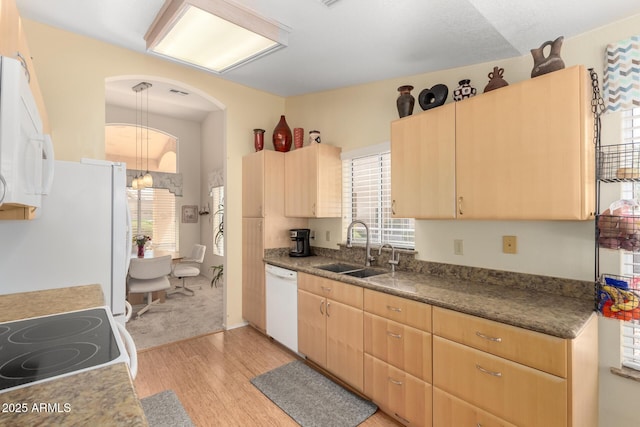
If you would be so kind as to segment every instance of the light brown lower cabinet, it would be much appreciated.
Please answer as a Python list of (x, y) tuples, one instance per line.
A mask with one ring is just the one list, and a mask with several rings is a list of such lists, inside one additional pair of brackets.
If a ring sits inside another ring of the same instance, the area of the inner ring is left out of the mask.
[(597, 316), (592, 316), (575, 339), (563, 339), (411, 300), (311, 275), (299, 273), (298, 308), (299, 350), (310, 359), (361, 392), (379, 406), (381, 410), (407, 426), (462, 427), (596, 427), (598, 418)]
[(362, 288), (320, 277), (299, 272), (298, 277), (298, 350), (309, 359), (336, 376), (360, 392), (363, 390), (363, 333)]
[(434, 378), (433, 383), (435, 387), (457, 396), (463, 400), (517, 425), (524, 427), (554, 427), (567, 426), (567, 380), (502, 358), (485, 353), (434, 335), (433, 340)]
[(428, 383), (421, 380), (366, 353), (364, 357), (365, 381), (365, 395), (372, 399), (384, 412), (392, 416), (405, 425), (427, 427), (432, 426), (432, 386)]
[(517, 427), (513, 424), (509, 423), (494, 416), (489, 413), (471, 405), (466, 402), (451, 395), (435, 387), (433, 389), (433, 425), (437, 427), (443, 426), (496, 427)]

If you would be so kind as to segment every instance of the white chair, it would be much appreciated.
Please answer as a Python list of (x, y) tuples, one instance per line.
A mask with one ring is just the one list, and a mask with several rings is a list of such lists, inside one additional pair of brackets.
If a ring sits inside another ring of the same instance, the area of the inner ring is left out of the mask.
[(152, 296), (153, 292), (168, 290), (171, 286), (167, 276), (171, 273), (172, 258), (170, 254), (162, 257), (152, 258), (132, 258), (129, 269), (129, 275), (127, 281), (129, 292), (134, 293), (147, 293), (147, 305), (136, 313), (137, 318), (150, 309), (152, 305), (158, 303), (159, 299), (153, 300)]
[(184, 258), (174, 265), (172, 275), (177, 278), (182, 279), (182, 286), (174, 289), (170, 293), (180, 292), (187, 293), (192, 296), (196, 293), (185, 285), (185, 277), (197, 277), (200, 273), (200, 264), (202, 264), (204, 260), (206, 249), (205, 245), (195, 244), (192, 250), (191, 254), (188, 258)]

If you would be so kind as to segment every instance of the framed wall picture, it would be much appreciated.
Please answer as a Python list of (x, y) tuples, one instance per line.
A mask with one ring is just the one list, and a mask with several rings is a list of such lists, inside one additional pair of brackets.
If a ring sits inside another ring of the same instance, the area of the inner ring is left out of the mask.
[(185, 205), (183, 206), (182, 207), (182, 223), (197, 223), (198, 221), (198, 206), (196, 205)]

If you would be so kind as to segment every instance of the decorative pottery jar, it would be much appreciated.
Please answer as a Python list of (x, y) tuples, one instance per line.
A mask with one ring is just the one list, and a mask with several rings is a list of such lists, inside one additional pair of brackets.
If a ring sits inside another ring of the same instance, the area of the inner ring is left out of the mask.
[(503, 78), (504, 68), (494, 67), (492, 73), (491, 71), (488, 75), (489, 80), (488, 84), (484, 87), (484, 92), (486, 92), (500, 88), (509, 85)]
[(421, 91), (418, 98), (419, 104), (423, 110), (430, 109), (444, 104), (448, 95), (448, 87), (443, 84), (437, 84), (432, 87), (425, 89)]
[(273, 143), (275, 151), (284, 152), (289, 152), (292, 144), (292, 133), (285, 119), (285, 115), (281, 115), (281, 117), (273, 132)]
[[(564, 37), (560, 36), (555, 41), (547, 41), (540, 46), (539, 48), (530, 50), (534, 61), (534, 66), (531, 73), (531, 78), (565, 68), (565, 64), (560, 56), (560, 52)], [(550, 53), (545, 57), (544, 49), (548, 46), (550, 46)]]
[(309, 143), (311, 144), (315, 143), (319, 143), (321, 142), (320, 131), (314, 130), (313, 130), (309, 132)]
[(413, 111), (415, 100), (414, 96), (410, 93), (414, 87), (410, 85), (403, 85), (397, 89), (400, 94), (397, 100), (397, 107), (400, 118), (411, 115)]
[(470, 85), (470, 79), (465, 79), (460, 81), (459, 82), (459, 86), (454, 90), (453, 94), (453, 98), (455, 102), (475, 96), (477, 91), (476, 89)]
[(293, 133), (293, 143), (295, 148), (299, 148), (303, 147), (304, 141), (304, 129), (302, 128), (294, 128)]
[(264, 136), (265, 130), (263, 129), (255, 129), (253, 130), (254, 134), (254, 142), (255, 152), (263, 150), (264, 146)]

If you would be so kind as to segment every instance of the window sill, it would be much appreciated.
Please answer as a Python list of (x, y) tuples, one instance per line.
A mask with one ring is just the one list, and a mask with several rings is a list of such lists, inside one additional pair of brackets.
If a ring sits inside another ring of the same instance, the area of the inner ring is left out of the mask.
[(624, 378), (630, 379), (635, 381), (640, 382), (640, 371), (633, 369), (625, 367), (616, 368), (612, 367), (611, 366), (610, 371), (612, 374), (620, 376)]

